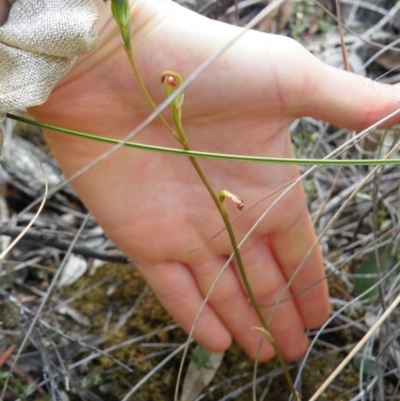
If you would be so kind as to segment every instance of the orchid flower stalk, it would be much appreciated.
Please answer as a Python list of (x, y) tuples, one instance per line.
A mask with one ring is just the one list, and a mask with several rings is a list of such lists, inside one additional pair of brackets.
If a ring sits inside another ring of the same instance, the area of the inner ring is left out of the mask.
[[(258, 305), (252, 290), (245, 271), (240, 252), (229, 217), (228, 209), (225, 202), (227, 197), (236, 205), (239, 210), (243, 209), (244, 205), (243, 201), (237, 196), (226, 190), (221, 190), (218, 197), (215, 193), (193, 155), (189, 158), (212, 198), (223, 220), (229, 236), (242, 280), (251, 303), (256, 312), (262, 326), (263, 332), (273, 347), (276, 354), (281, 365), (286, 379), (295, 401), (299, 401), (299, 395), (295, 389), (282, 354), (277, 344), (269, 330), (266, 322)], [(190, 150), (183, 128), (181, 119), (184, 97), (184, 93), (182, 92), (171, 102), (172, 116), (178, 135), (178, 139), (184, 150)], [(168, 71), (161, 74), (161, 81), (165, 86), (165, 94), (169, 97), (182, 85), (184, 81), (181, 75), (173, 71)]]
[[(262, 325), (264, 333), (268, 333), (267, 337), (274, 349), (282, 366), (288, 384), (295, 400), (299, 401), (298, 395), (295, 389), (282, 355), (274, 339), (270, 333), (266, 322), (257, 303), (247, 278), (246, 274), (232, 226), (229, 218), (229, 214), (225, 202), (225, 198), (230, 198), (241, 211), (244, 205), (242, 199), (226, 190), (222, 190), (217, 197), (197, 161), (193, 156), (188, 156), (190, 161), (207, 189), (215, 204), (223, 220), (229, 236), (242, 280), (251, 302)], [(135, 63), (132, 51), (129, 25), (131, 16), (129, 6), (129, 0), (112, 0), (112, 13), (120, 29), (126, 53), (137, 81), (143, 94), (154, 111), (156, 106), (149, 94), (141, 78)], [(187, 139), (182, 126), (182, 108), (184, 100), (184, 93), (182, 92), (171, 101), (172, 118), (177, 132), (172, 129), (162, 116), (159, 116), (163, 124), (168, 130), (178, 141), (184, 150), (190, 151)], [(161, 78), (161, 82), (164, 86), (167, 97), (169, 97), (183, 85), (184, 79), (180, 74), (174, 71), (167, 71), (162, 73)]]

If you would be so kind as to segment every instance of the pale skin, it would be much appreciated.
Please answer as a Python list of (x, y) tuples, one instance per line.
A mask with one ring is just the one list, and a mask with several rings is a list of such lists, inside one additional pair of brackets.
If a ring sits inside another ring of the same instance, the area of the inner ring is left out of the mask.
[[(296, 118), (309, 115), (352, 129), (364, 128), (398, 108), (400, 93), (397, 88), (378, 84), (357, 76), (325, 66), (293, 40), (250, 31), (186, 90), (182, 114), (183, 126), (192, 149), (228, 153), (280, 157), (294, 157), (287, 126)], [(224, 226), (210, 197), (187, 159), (175, 156), (124, 149), (73, 183), (82, 199), (115, 244), (126, 253), (140, 270), (164, 306), (185, 330), (189, 331), (207, 292), (232, 250), (226, 232), (209, 241)], [(118, 29), (111, 16), (109, 3), (96, 0), (101, 17), (97, 27), (99, 43), (95, 51), (78, 59), (71, 71), (58, 85), (45, 104), (29, 110), (40, 121), (108, 137), (123, 138), (149, 115), (151, 110), (138, 89), (122, 47)], [(172, 70), (186, 76), (237, 32), (237, 28), (203, 18), (167, 0), (140, 1), (136, 3), (131, 26), (133, 48), (139, 69), (153, 99), (159, 105), (165, 98), (160, 82), (162, 71)], [(269, 214), (241, 250), (249, 281), (266, 317), (291, 276), (316, 238), (306, 206), (303, 188), (297, 185)], [(318, 248), (307, 261), (291, 287), (289, 296), (304, 292), (279, 305), (269, 327), (286, 359), (293, 360), (304, 354), (308, 344), (305, 328), (318, 328), (329, 315), (328, 293), (320, 250)], [(230, 346), (233, 337), (251, 357), (255, 357), (260, 333), (252, 331), (251, 327), (260, 325), (244, 291), (236, 266), (232, 263), (222, 277), (200, 319), (194, 333), (195, 339), (212, 351), (221, 351)], [(295, 166), (266, 165), (208, 160), (198, 160), (215, 191), (226, 189), (242, 198), (246, 209), (299, 175)], [(106, 145), (48, 132), (47, 138), (62, 169), (68, 177), (110, 148)], [(179, 143), (156, 121), (136, 137), (134, 141), (177, 148)], [(239, 241), (261, 213), (277, 198), (273, 195), (233, 224)], [(260, 354), (261, 360), (271, 359), (275, 353), (265, 340)], [(242, 214), (229, 204), (231, 218)]]

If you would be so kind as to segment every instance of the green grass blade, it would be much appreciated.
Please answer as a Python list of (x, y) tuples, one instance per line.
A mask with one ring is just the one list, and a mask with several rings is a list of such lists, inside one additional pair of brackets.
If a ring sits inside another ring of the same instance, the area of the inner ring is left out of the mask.
[[(179, 149), (150, 145), (142, 144), (131, 142), (125, 142), (124, 146), (137, 149), (148, 151), (172, 154), (182, 156), (189, 156), (221, 160), (275, 164), (315, 165), (328, 166), (371, 165), (396, 165), (400, 164), (400, 159), (366, 159), (344, 160), (301, 159), (278, 158), (227, 154), (215, 153), (196, 151), (187, 151)], [(124, 142), (112, 138), (102, 137), (78, 131), (71, 130), (43, 123), (8, 113), (7, 117), (15, 120), (58, 132), (78, 137), (110, 144), (111, 145), (116, 145)]]

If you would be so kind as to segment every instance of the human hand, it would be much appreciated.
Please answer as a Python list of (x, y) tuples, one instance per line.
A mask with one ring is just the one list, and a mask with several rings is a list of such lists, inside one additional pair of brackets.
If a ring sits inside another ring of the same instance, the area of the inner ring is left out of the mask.
[[(191, 149), (226, 153), (280, 157), (293, 157), (287, 126), (296, 117), (308, 115), (354, 129), (367, 126), (395, 109), (400, 95), (395, 88), (378, 84), (322, 64), (297, 43), (285, 37), (249, 32), (222, 56), (186, 90), (182, 121)], [(75, 189), (111, 239), (129, 256), (145, 277), (162, 303), (184, 329), (189, 331), (206, 293), (232, 251), (226, 232), (209, 241), (224, 225), (209, 195), (186, 158), (140, 151), (125, 148), (74, 182)], [(102, 16), (98, 25), (99, 45), (95, 51), (78, 59), (70, 73), (60, 82), (45, 105), (31, 109), (32, 114), (41, 121), (95, 134), (121, 139), (148, 116), (151, 110), (138, 88), (122, 47), (118, 29), (111, 16), (109, 5), (96, 0)], [(237, 28), (203, 18), (166, 0), (137, 0), (131, 25), (133, 50), (138, 66), (148, 90), (157, 104), (164, 100), (164, 92), (160, 85), (160, 73), (172, 69), (185, 77), (237, 32)], [(241, 251), (248, 279), (266, 317), (286, 284), (316, 238), (307, 210), (302, 186), (296, 186), (263, 221)], [(220, 351), (228, 347), (233, 337), (251, 357), (255, 356), (260, 334), (249, 329), (260, 325), (243, 288), (234, 262), (222, 276), (195, 330), (195, 338), (210, 350)], [(329, 312), (326, 281), (313, 285), (324, 277), (321, 253), (316, 249), (290, 288), (290, 294), (294, 295), (309, 287), (307, 291), (279, 305), (269, 327), (286, 359), (296, 359), (306, 351), (308, 341), (303, 329), (321, 326)], [(202, 159), (198, 161), (215, 191), (227, 189), (244, 199), (246, 209), (298, 176), (297, 167), (287, 165), (263, 165)], [(64, 172), (70, 176), (108, 149), (107, 145), (47, 132), (49, 143)], [(134, 139), (139, 142), (177, 148), (177, 143), (157, 120)], [(274, 194), (234, 223), (235, 236), (240, 240), (262, 212), (277, 198)], [(271, 345), (264, 341), (260, 360), (270, 359), (274, 354)], [(231, 208), (231, 220), (240, 214)]]

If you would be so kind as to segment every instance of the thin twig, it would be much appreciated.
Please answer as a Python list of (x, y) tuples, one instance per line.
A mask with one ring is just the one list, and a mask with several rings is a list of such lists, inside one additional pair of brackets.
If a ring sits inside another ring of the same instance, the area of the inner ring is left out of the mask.
[(43, 309), (53, 290), (65, 266), (69, 256), (73, 250), (74, 246), (82, 232), (86, 224), (90, 217), (88, 213), (76, 235), (72, 242), (71, 242), (69, 251), (66, 254), (59, 268), (54, 276), (52, 281), (49, 286), (48, 290), (45, 297), (43, 297), (42, 301), (20, 345), (17, 353), (12, 365), (10, 369), (10, 374), (6, 377), (1, 394), (0, 399), (4, 399), (5, 393), (13, 370), (29, 338), (31, 333), (37, 322)]
[(325, 390), (329, 385), (343, 369), (350, 361), (372, 336), (375, 332), (387, 318), (398, 305), (400, 302), (400, 293), (393, 302), (388, 308), (381, 316), (371, 328), (368, 332), (363, 338), (353, 349), (328, 378), (320, 387), (315, 394), (311, 397), (309, 401), (315, 401)]
[[(18, 237), (23, 233), (23, 237), (24, 241), (32, 241), (36, 244), (52, 247), (66, 252), (70, 246), (70, 242), (61, 239), (56, 236), (42, 232), (36, 229), (31, 229), (25, 233), (23, 227), (8, 227), (10, 228), (0, 229), (0, 235), (5, 235), (14, 238)], [(119, 263), (129, 263), (129, 259), (122, 253), (118, 251), (104, 251), (83, 245), (78, 243), (74, 248), (73, 253), (81, 255), (87, 258), (92, 258)]]
[(341, 45), (341, 46), (344, 68), (346, 71), (350, 71), (350, 67), (349, 64), (347, 51), (345, 43), (343, 30), (341, 14), (340, 0), (336, 0), (336, 6), (337, 18), (338, 28)]

